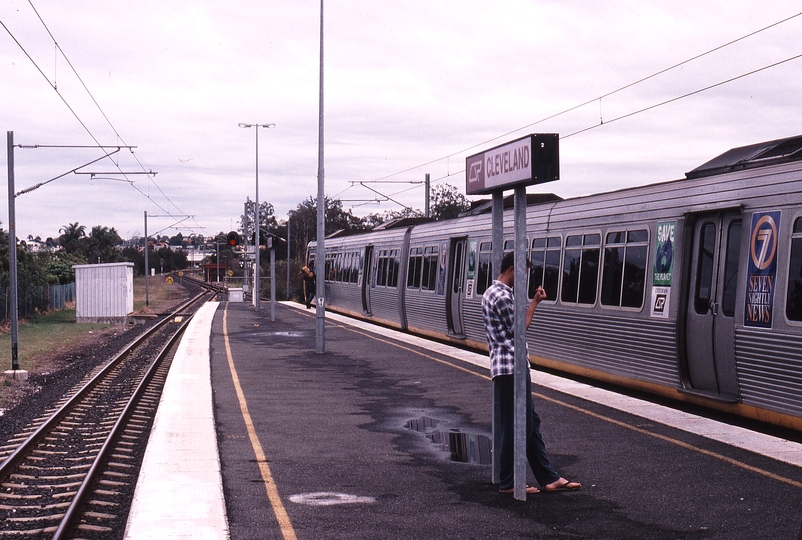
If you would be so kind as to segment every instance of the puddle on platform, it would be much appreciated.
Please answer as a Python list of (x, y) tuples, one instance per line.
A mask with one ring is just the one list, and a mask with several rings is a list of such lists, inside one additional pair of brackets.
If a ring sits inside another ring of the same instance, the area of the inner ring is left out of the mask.
[(292, 331), (278, 331), (274, 332), (258, 332), (253, 335), (264, 336), (287, 337), (306, 337), (310, 334), (308, 332)]
[(429, 417), (410, 420), (404, 424), (406, 428), (422, 433), (428, 439), (434, 443), (441, 449), (449, 453), (452, 461), (488, 465), (492, 463), (491, 448), (491, 442), (488, 436), (472, 433), (466, 433), (454, 428), (446, 430), (438, 429), (440, 421)]

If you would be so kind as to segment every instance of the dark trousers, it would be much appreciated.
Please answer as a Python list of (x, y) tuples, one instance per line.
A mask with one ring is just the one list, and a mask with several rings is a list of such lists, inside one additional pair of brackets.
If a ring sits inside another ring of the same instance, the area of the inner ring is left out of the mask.
[[(499, 400), (496, 406), (500, 408), (500, 432), (501, 436), (500, 461), (500, 480), (499, 489), (512, 489), (514, 484), (514, 375), (502, 375), (494, 378), (493, 383), (496, 387)], [(534, 403), (531, 393), (531, 378), (527, 369), (526, 394), (527, 398), (526, 417), (526, 453), (528, 462), (538, 483), (541, 487), (557, 480), (561, 477), (551, 466), (540, 431), (541, 420), (534, 407)]]
[(316, 292), (315, 280), (304, 280), (304, 296), (305, 296), (304, 300), (307, 307), (311, 305), (311, 302), (315, 296)]

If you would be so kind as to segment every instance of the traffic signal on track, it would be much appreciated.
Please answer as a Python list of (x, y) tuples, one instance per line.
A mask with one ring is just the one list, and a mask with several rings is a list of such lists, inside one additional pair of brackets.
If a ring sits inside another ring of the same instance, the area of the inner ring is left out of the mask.
[(240, 241), (240, 237), (236, 231), (232, 231), (228, 233), (227, 238), (227, 242), (231, 247), (239, 245)]

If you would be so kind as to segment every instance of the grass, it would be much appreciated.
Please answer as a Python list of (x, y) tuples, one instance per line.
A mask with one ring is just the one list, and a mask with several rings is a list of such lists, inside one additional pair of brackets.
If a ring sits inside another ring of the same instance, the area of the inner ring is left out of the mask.
[[(71, 346), (83, 339), (87, 335), (109, 327), (109, 324), (76, 324), (75, 308), (74, 307), (37, 316), (29, 321), (21, 321), (18, 330), (18, 357), (21, 370), (35, 371), (38, 366), (38, 359), (50, 353), (59, 348)], [(10, 330), (0, 335), (0, 365), (3, 371), (11, 369), (11, 334)]]
[[(161, 275), (158, 275), (149, 277), (148, 284), (148, 306), (152, 308), (161, 304), (169, 303), (172, 304), (179, 296), (178, 288), (179, 288), (178, 282), (181, 278), (175, 278), (174, 284), (167, 284), (166, 279), (167, 276)], [(143, 275), (134, 279), (134, 311), (141, 311), (146, 305), (145, 279)]]
[[(77, 324), (74, 307), (33, 317), (28, 321), (20, 321), (18, 332), (18, 356), (21, 369), (36, 372), (39, 365), (39, 360), (56, 350), (66, 348), (78, 343), (89, 335), (113, 326), (106, 324), (87, 323)], [(179, 294), (176, 284), (170, 285), (166, 283), (165, 276), (152, 276), (149, 281), (149, 303), (151, 307), (166, 303), (174, 303)], [(0, 371), (11, 370), (11, 329), (6, 329), (0, 336)], [(134, 310), (139, 310), (145, 306), (145, 286), (144, 277), (134, 278)]]

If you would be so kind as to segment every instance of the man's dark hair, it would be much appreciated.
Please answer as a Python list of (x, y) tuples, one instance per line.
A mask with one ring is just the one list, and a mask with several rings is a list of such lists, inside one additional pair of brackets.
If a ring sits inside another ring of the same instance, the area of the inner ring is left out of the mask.
[(502, 274), (510, 268), (514, 266), (514, 252), (511, 251), (505, 255), (502, 260), (501, 265), (500, 274)]

